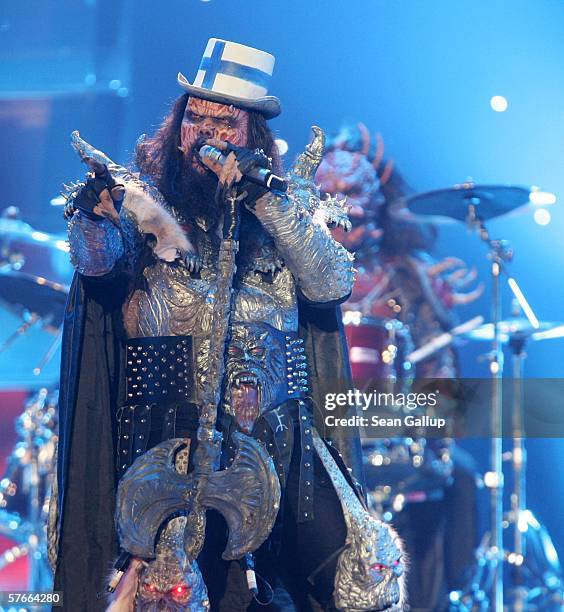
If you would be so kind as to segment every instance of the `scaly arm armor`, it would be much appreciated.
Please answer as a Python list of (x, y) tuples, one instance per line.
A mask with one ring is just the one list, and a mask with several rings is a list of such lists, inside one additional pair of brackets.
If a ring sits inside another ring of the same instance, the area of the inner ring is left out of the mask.
[(111, 272), (119, 261), (126, 256), (129, 263), (133, 262), (140, 245), (140, 236), (134, 216), (127, 208), (123, 207), (120, 212), (120, 227), (117, 226), (107, 219), (92, 220), (78, 212), (71, 219), (68, 226), (68, 236), (71, 261), (76, 270), (80, 273), (87, 276), (102, 276)]
[[(91, 158), (107, 166), (111, 174), (125, 186), (125, 196), (119, 216), (119, 224), (113, 224), (109, 219), (91, 220), (77, 212), (69, 224), (69, 241), (73, 265), (82, 274), (92, 276), (102, 276), (112, 271), (119, 260), (125, 267), (132, 265), (139, 253), (147, 235), (151, 235), (153, 239), (152, 250), (159, 259), (170, 262), (180, 258), (193, 267), (199, 267), (200, 263), (195, 249), (188, 240), (183, 230), (171, 214), (165, 208), (163, 198), (157, 190), (140, 179), (138, 175), (115, 163), (102, 152), (97, 150), (81, 138), (77, 131), (71, 133), (71, 144), (82, 159)], [(68, 190), (67, 199), (72, 205), (72, 199), (81, 185), (73, 185)]]
[(319, 128), (313, 127), (314, 137), (304, 153), (299, 156), (289, 174), (290, 183), (287, 196), (269, 193), (257, 201), (254, 212), (264, 227), (273, 238), (277, 248), (294, 277), (301, 291), (306, 298), (315, 302), (327, 302), (344, 298), (351, 292), (354, 280), (353, 257), (343, 246), (332, 238), (326, 223), (326, 214), (324, 201), (320, 200), (319, 193), (312, 180), (323, 155), (324, 134)]

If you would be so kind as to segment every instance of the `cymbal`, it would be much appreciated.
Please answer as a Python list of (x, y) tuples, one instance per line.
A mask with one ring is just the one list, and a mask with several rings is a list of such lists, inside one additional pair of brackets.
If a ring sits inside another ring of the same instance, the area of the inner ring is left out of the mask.
[[(498, 323), (499, 335), (500, 342), (507, 344), (513, 338), (530, 339), (534, 341), (559, 338), (564, 337), (564, 322), (539, 322), (539, 328), (534, 328), (526, 318), (517, 318), (515, 319), (503, 320)], [(494, 337), (494, 326), (491, 322), (480, 326), (464, 334), (466, 338), (479, 341), (493, 341)]]
[[(476, 217), (484, 221), (504, 215), (528, 204), (531, 190), (527, 187), (504, 185), (477, 185), (471, 182), (467, 182), (450, 188), (431, 191), (408, 197), (404, 202), (407, 213), (423, 219), (421, 220), (439, 222), (449, 220), (465, 222), (468, 216), (469, 206), (474, 205)], [(403, 214), (398, 210), (399, 215)]]
[(20, 315), (31, 313), (43, 319), (52, 320), (57, 328), (62, 316), (73, 273), (68, 254), (69, 248), (64, 235), (53, 235), (38, 231), (25, 222), (16, 219), (0, 218), (0, 302), (10, 310)]

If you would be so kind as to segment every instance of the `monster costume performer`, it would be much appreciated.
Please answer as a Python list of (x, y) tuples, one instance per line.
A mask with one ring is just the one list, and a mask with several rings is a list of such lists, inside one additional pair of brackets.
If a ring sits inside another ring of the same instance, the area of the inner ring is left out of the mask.
[(329, 226), (346, 218), (341, 202), (321, 199), (312, 179), (322, 156), (324, 135), (315, 127), (313, 139), (285, 178), (267, 120), (280, 114), (279, 100), (266, 94), (275, 59), (268, 53), (219, 39), (210, 39), (193, 85), (180, 73), (177, 80), (185, 92), (154, 136), (140, 141), (136, 153), (137, 173), (118, 165), (73, 133), (72, 145), (92, 170), (86, 182), (68, 188), (69, 243), (76, 272), (66, 313), (62, 362), (57, 487), (51, 514), (51, 552), (55, 567), (55, 589), (64, 591), (65, 610), (88, 612), (102, 610), (400, 610), (404, 605), (404, 558), (398, 537), (386, 524), (367, 515), (362, 498), (358, 441), (338, 430), (327, 432), (314, 427), (326, 384), (351, 381), (338, 304), (349, 296), (353, 283), (352, 255), (330, 235)]

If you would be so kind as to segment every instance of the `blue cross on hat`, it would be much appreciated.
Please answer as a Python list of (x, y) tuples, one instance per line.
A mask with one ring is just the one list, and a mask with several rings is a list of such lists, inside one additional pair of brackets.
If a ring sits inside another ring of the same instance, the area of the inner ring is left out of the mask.
[(178, 73), (178, 82), (181, 87), (189, 92), (191, 96), (225, 104), (230, 104), (248, 110), (256, 111), (262, 114), (268, 119), (275, 117), (281, 113), (280, 101), (277, 97), (267, 95), (269, 82), (272, 75), (275, 59), (271, 54), (240, 44), (215, 38), (211, 38), (208, 42), (193, 85), (189, 83), (182, 73)]

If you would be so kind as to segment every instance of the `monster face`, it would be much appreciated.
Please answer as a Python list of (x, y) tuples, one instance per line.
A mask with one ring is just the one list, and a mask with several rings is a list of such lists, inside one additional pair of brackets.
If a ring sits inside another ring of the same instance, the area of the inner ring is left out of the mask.
[(229, 410), (235, 417), (240, 427), (246, 432), (250, 432), (257, 417), (266, 409), (273, 406), (280, 383), (280, 373), (285, 371), (284, 347), (277, 344), (265, 325), (255, 325), (251, 326), (237, 325), (233, 327), (231, 342), (228, 347), (226, 364), (227, 382), (225, 401)]

